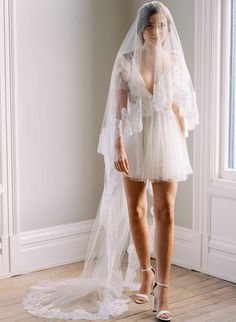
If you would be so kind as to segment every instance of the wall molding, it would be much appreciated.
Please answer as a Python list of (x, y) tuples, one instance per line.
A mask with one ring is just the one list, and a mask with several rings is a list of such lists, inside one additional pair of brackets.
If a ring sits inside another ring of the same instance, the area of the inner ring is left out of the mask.
[(193, 256), (192, 257), (193, 252), (194, 240), (195, 240), (194, 235), (192, 230), (184, 227), (179, 226), (175, 226), (174, 231), (175, 231), (174, 236), (174, 250), (173, 255), (172, 264), (189, 269), (194, 269), (195, 267), (195, 262)]
[[(18, 273), (13, 275), (23, 274), (77, 262), (84, 261), (89, 240), (92, 229), (94, 223), (94, 219), (68, 224), (24, 232), (20, 233), (20, 268)], [(175, 226), (174, 252), (172, 264), (190, 269), (194, 269), (194, 262), (191, 264), (189, 260), (192, 256), (192, 247), (196, 238), (191, 230), (180, 226)], [(0, 276), (0, 278), (6, 278), (12, 276), (12, 274), (5, 274)]]
[[(89, 220), (35, 230), (24, 232), (21, 233), (19, 242), (20, 246), (20, 269), (18, 273), (13, 275), (23, 274), (77, 262), (84, 261), (90, 236), (94, 223), (94, 219)], [(202, 236), (189, 229), (179, 226), (175, 226), (174, 243), (174, 248), (172, 264), (192, 270), (196, 270), (196, 261), (198, 264), (198, 255), (194, 253), (194, 249), (199, 248), (201, 244)], [(217, 253), (219, 260), (225, 260), (227, 257), (229, 261), (233, 261), (236, 253), (236, 245), (232, 245), (230, 240), (221, 240), (211, 240), (210, 245), (210, 261), (215, 262), (214, 252)], [(236, 282), (233, 270), (233, 265), (228, 267), (228, 273), (231, 277), (231, 281)], [(203, 272), (223, 279), (223, 275), (216, 271), (215, 273), (211, 271), (206, 270)], [(1, 274), (0, 279), (11, 277), (13, 274)]]
[[(94, 220), (87, 220), (68, 224), (28, 231), (20, 233), (20, 237), (19, 241), (20, 245), (20, 267), (18, 273), (13, 275), (23, 274), (44, 269), (55, 267), (84, 260), (88, 244), (91, 231), (93, 226)], [(12, 276), (12, 274), (6, 274), (0, 277), (4, 278)]]

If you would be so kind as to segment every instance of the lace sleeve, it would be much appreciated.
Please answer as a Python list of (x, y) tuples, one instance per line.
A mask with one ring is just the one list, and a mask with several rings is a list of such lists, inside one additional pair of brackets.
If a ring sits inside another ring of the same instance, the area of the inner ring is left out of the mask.
[(122, 55), (118, 57), (116, 62), (115, 77), (115, 85), (116, 95), (115, 93), (116, 101), (116, 110), (115, 127), (114, 132), (115, 130), (115, 142), (117, 142), (117, 139), (122, 136), (129, 135), (131, 131), (129, 124), (127, 109), (128, 93), (128, 83), (130, 75), (130, 68), (129, 61)]
[(126, 58), (122, 55), (117, 58), (115, 74), (115, 88), (118, 89), (128, 90), (128, 85), (130, 70), (129, 64)]
[(110, 104), (110, 108), (107, 114), (104, 118), (102, 130), (99, 137), (98, 152), (104, 154), (108, 151), (111, 146), (112, 150), (123, 136), (127, 136), (132, 134), (131, 126), (129, 121), (129, 117), (127, 109), (128, 103), (128, 84), (130, 76), (130, 65), (128, 60), (123, 55), (119, 55), (116, 59), (113, 70), (111, 86)]
[(192, 83), (191, 79), (182, 55), (177, 52), (172, 51), (173, 63), (172, 75), (173, 85), (172, 83), (173, 91), (173, 100), (175, 104), (179, 107), (180, 115), (184, 116), (185, 124), (185, 137), (188, 137), (188, 131), (193, 130), (198, 123), (199, 125), (199, 116), (196, 101), (196, 95)]

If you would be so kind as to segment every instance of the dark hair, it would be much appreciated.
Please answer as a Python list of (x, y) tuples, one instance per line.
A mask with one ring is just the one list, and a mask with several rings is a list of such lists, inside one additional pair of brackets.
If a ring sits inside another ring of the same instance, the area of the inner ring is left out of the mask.
[[(163, 11), (160, 4), (156, 3), (149, 3), (143, 7), (140, 11), (139, 19), (137, 27), (137, 32), (139, 36), (142, 43), (143, 44), (144, 44), (143, 31), (145, 27), (148, 23), (151, 16), (159, 12)], [(170, 21), (168, 17), (167, 18), (168, 31), (170, 32)]]

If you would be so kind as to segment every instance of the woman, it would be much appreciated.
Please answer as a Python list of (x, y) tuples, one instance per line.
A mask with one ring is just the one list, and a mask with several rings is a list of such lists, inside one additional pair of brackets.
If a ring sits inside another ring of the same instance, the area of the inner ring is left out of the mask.
[[(147, 303), (151, 285), (156, 273), (150, 266), (150, 256), (149, 233), (147, 217), (146, 181), (151, 180), (153, 191), (154, 214), (156, 225), (156, 239), (157, 267), (156, 279), (152, 291), (154, 298), (153, 310), (159, 310), (157, 317), (161, 320), (170, 321), (171, 315), (168, 309), (168, 298), (167, 294), (173, 248), (174, 232), (174, 205), (178, 181), (184, 181), (187, 175), (192, 173), (185, 142), (185, 126), (184, 107), (178, 98), (181, 93), (177, 93), (178, 89), (173, 82), (175, 71), (179, 66), (177, 60), (182, 60), (182, 69), (184, 69), (184, 61), (181, 46), (177, 46), (178, 41), (177, 32), (175, 38), (173, 31), (174, 27), (172, 18), (166, 8), (160, 2), (155, 1), (145, 5), (141, 8), (137, 25), (137, 31), (141, 45), (134, 50), (124, 54), (120, 61), (120, 66), (117, 78), (117, 132), (115, 146), (115, 167), (117, 171), (124, 172), (124, 183), (128, 207), (130, 226), (142, 273), (141, 286), (135, 300), (138, 303)], [(140, 114), (141, 131), (123, 138), (121, 128), (130, 126), (133, 111), (138, 115), (137, 104), (143, 105)], [(138, 75), (133, 76), (138, 84), (139, 75), (144, 91), (137, 85), (134, 92), (130, 83), (134, 69)], [(195, 123), (198, 122), (195, 102), (193, 99), (190, 103), (195, 115)], [(185, 70), (183, 77), (189, 78)], [(191, 91), (185, 83), (186, 90)], [(127, 101), (131, 95), (131, 102)], [(121, 110), (124, 116), (122, 120)], [(131, 112), (127, 111), (127, 106)]]
[[(138, 11), (136, 18), (129, 30), (118, 52), (113, 68), (105, 113), (99, 141), (98, 152), (104, 155), (105, 168), (104, 189), (91, 234), (83, 269), (79, 277), (52, 281), (43, 281), (31, 287), (31, 291), (23, 300), (24, 307), (32, 314), (41, 317), (71, 319), (105, 320), (112, 316), (118, 316), (129, 309), (127, 303), (131, 301), (127, 291), (139, 290), (135, 298), (136, 303), (147, 303), (152, 285), (153, 303), (153, 311), (158, 311), (157, 318), (163, 321), (171, 321), (171, 314), (168, 310), (168, 284), (173, 246), (174, 205), (178, 182), (186, 180), (188, 175), (193, 173), (189, 160), (186, 142), (188, 131), (193, 129), (199, 122), (195, 94), (186, 64), (177, 32), (170, 11), (160, 1), (153, 1), (143, 5)], [(153, 206), (151, 210), (153, 221), (147, 224), (147, 207), (146, 188), (153, 197)], [(157, 258), (156, 273), (150, 264), (150, 255), (155, 249)], [(128, 254), (128, 263), (124, 278), (122, 263), (126, 250)], [(139, 267), (141, 271), (141, 285), (137, 281)]]

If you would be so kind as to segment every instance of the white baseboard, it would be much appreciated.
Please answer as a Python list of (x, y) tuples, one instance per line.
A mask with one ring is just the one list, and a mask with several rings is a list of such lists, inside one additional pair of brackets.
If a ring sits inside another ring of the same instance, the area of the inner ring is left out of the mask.
[[(20, 234), (20, 258), (21, 256), (20, 270), (19, 274), (22, 274), (30, 272), (54, 267), (84, 260), (91, 230), (94, 220), (88, 220), (75, 223), (31, 231), (24, 232)], [(195, 268), (193, 257), (194, 251), (194, 244), (193, 232), (189, 229), (175, 225), (174, 255), (173, 253), (172, 263), (176, 265), (190, 269)]]
[[(194, 253), (196, 235), (192, 230), (179, 226), (175, 225), (174, 230), (174, 248), (173, 255), (171, 263), (175, 265), (189, 269), (193, 269), (200, 270), (200, 266), (195, 264), (196, 263), (195, 259), (193, 255), (195, 252)], [(154, 251), (151, 255), (152, 258), (156, 258), (156, 255)], [(199, 239), (201, 238), (196, 238)]]
[(94, 220), (87, 220), (80, 222), (52, 227), (31, 231), (24, 232), (20, 234), (20, 259), (21, 257), (20, 273), (25, 273), (67, 264), (84, 260), (89, 238)]
[(233, 240), (223, 240), (219, 238), (215, 239), (216, 238), (210, 238), (209, 241), (208, 266), (203, 268), (204, 273), (235, 283), (236, 283), (236, 246)]
[(10, 263), (9, 256), (9, 252), (3, 250), (8, 249), (8, 236), (4, 235), (1, 235), (0, 242), (0, 278), (4, 278), (12, 276), (10, 275), (9, 274), (9, 261)]
[(190, 269), (192, 269), (192, 264), (193, 244), (193, 234), (192, 230), (179, 226), (175, 226), (174, 231), (175, 229), (174, 236), (174, 249), (172, 261), (172, 264), (176, 265)]

